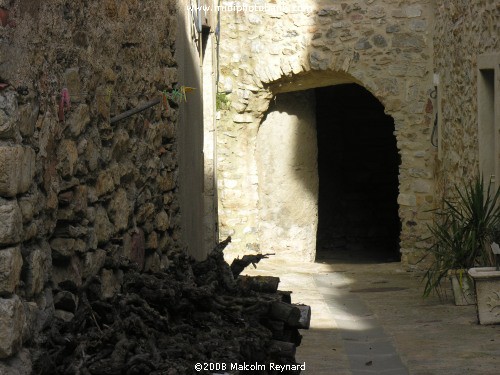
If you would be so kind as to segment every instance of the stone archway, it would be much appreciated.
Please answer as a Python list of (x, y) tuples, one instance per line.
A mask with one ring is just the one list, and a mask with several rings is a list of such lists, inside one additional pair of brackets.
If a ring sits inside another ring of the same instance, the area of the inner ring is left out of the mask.
[(363, 258), (367, 261), (399, 260), (400, 219), (398, 215), (398, 182), (400, 158), (397, 150), (393, 118), (385, 114), (382, 104), (365, 89), (357, 84), (341, 84), (327, 87), (277, 94), (273, 100), (258, 130), (255, 155), (258, 180), (258, 232), (260, 243), (267, 245), (266, 249), (287, 257), (314, 260), (319, 257)]
[[(303, 260), (314, 261), (316, 252), (317, 208), (318, 195), (314, 188), (313, 174), (317, 172), (317, 166), (309, 160), (307, 166), (302, 165), (301, 154), (290, 154), (292, 163), (287, 165), (294, 170), (287, 173), (294, 178), (286, 180), (284, 174), (281, 181), (267, 186), (265, 181), (271, 176), (278, 178), (280, 174), (263, 172), (257, 167), (260, 162), (270, 164), (277, 163), (279, 159), (268, 150), (285, 152), (284, 143), (294, 150), (303, 145), (297, 140), (304, 137), (314, 137), (315, 131), (307, 134), (293, 133), (288, 140), (282, 135), (272, 142), (271, 132), (261, 136), (270, 144), (263, 153), (259, 145), (259, 134), (266, 129), (266, 120), (279, 114), (268, 114), (268, 108), (292, 101), (279, 99), (280, 95), (295, 95), (323, 87), (347, 84), (357, 84), (364, 87), (380, 105), (380, 113), (390, 116), (394, 121), (393, 140), (397, 140), (397, 147), (400, 157), (396, 197), (397, 205), (392, 210), (397, 210), (399, 220), (393, 225), (402, 235), (394, 237), (394, 252), (384, 259), (400, 259), (405, 265), (410, 266), (421, 257), (417, 247), (426, 245), (421, 239), (426, 233), (424, 229), (431, 215), (427, 212), (433, 205), (432, 156), (427, 137), (431, 116), (419, 111), (420, 102), (416, 102), (411, 106), (401, 106), (401, 101), (395, 99), (390, 87), (392, 79), (379, 78), (375, 87), (373, 81), (365, 85), (345, 72), (319, 71), (310, 70), (286, 79), (274, 81), (263, 88), (251, 86), (238, 90), (239, 103), (234, 104), (233, 109), (243, 102), (246, 110), (223, 117), (218, 127), (219, 185), (221, 236), (229, 235), (233, 236), (233, 246), (227, 253), (264, 252), (271, 251), (289, 258), (297, 257)], [(314, 117), (315, 109), (303, 97), (286, 109), (278, 110), (282, 117), (279, 121), (300, 124), (305, 112)], [(308, 181), (308, 186), (297, 184), (307, 201), (294, 201), (291, 206), (279, 201), (276, 186), (291, 192), (292, 188), (282, 181)], [(292, 224), (293, 219), (283, 226), (276, 224), (285, 216), (297, 218), (296, 210), (309, 213), (303, 217), (303, 225)], [(285, 120), (287, 111), (295, 114)], [(314, 155), (310, 149), (306, 154)], [(300, 115), (295, 113), (300, 107)], [(418, 113), (410, 113), (410, 108)], [(316, 208), (311, 210), (313, 202)]]

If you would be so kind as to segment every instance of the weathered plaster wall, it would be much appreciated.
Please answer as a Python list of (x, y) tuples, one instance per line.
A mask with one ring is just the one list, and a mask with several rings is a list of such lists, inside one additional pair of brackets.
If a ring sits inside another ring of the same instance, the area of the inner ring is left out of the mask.
[(203, 97), (204, 135), (203, 140), (204, 176), (203, 191), (204, 189), (204, 244), (210, 251), (218, 242), (218, 227), (217, 202), (216, 167), (216, 97), (217, 89), (216, 85), (217, 75), (216, 30), (215, 29), (216, 21), (213, 17), (217, 14), (214, 12), (206, 16), (211, 17), (210, 22), (211, 28), (206, 37), (206, 46), (204, 47), (203, 64)]
[[(79, 292), (91, 278), (98, 277), (101, 288), (95, 292), (108, 297), (119, 290), (124, 271), (119, 265), (134, 261), (142, 271), (156, 271), (169, 263), (168, 256), (174, 249), (185, 248), (181, 240), (179, 205), (177, 197), (178, 149), (176, 142), (179, 107), (171, 102), (168, 111), (159, 105), (112, 125), (109, 118), (160, 95), (158, 91), (171, 89), (177, 83), (199, 85), (199, 80), (187, 81), (192, 75), (185, 69), (186, 82), (179, 82), (177, 63), (174, 58), (177, 22), (177, 2), (168, 0), (135, 1), (97, 0), (78, 2), (58, 0), (0, 0), (0, 155), (0, 374), (30, 374), (30, 357), (22, 345), (33, 343), (38, 331), (52, 322), (53, 318), (71, 319), (79, 301)], [(202, 124), (185, 122), (185, 135), (195, 134), (195, 141), (185, 140), (182, 146), (194, 152), (192, 182), (198, 185), (196, 198), (201, 203), (202, 174), (196, 175), (201, 169)], [(62, 88), (67, 88), (72, 104), (60, 107)], [(180, 106), (190, 105), (195, 98), (190, 98)]]
[[(500, 9), (498, 1), (482, 0), (471, 2), (437, 0), (435, 39), (435, 69), (440, 78), (440, 91), (442, 112), (441, 133), (442, 159), (438, 164), (438, 189), (439, 195), (451, 193), (454, 184), (470, 178), (478, 173), (479, 160), (478, 123), (478, 56), (482, 54), (500, 53)], [(498, 160), (498, 142), (497, 149), (491, 153), (490, 158)], [(495, 101), (496, 109), (498, 114), (498, 90)], [(495, 131), (498, 138), (498, 122)], [(498, 89), (498, 74), (495, 78)]]
[(259, 181), (258, 228), (262, 244), (266, 244), (265, 252), (276, 252), (289, 257), (299, 257), (310, 261), (314, 260), (315, 254), (318, 213), (318, 171), (314, 90), (300, 92), (279, 94), (273, 103), (259, 129), (256, 142), (256, 161)]
[[(265, 253), (267, 245), (260, 239), (259, 224), (259, 176), (256, 163), (256, 142), (259, 126), (272, 98), (276, 93), (349, 82), (359, 83), (373, 93), (383, 103), (386, 112), (394, 118), (399, 151), (401, 155), (399, 198), (399, 213), (402, 223), (401, 244), (402, 262), (411, 266), (419, 259), (418, 251), (425, 246), (422, 240), (426, 234), (426, 225), (434, 199), (434, 151), (430, 142), (433, 114), (429, 93), (432, 87), (432, 38), (434, 9), (432, 1), (405, 1), (383, 0), (362, 2), (346, 0), (342, 2), (320, 1), (264, 1), (239, 3), (267, 5), (268, 10), (238, 11), (230, 3), (222, 2), (221, 17), (221, 82), (219, 90), (226, 92), (231, 103), (231, 110), (224, 111), (218, 126), (218, 147), (219, 205), (221, 237), (233, 234), (233, 252), (259, 251), (259, 242)], [(297, 11), (293, 6), (303, 7)]]

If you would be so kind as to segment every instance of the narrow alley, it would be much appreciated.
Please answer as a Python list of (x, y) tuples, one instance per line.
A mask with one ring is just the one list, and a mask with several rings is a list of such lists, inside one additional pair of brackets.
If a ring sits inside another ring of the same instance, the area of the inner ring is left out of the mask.
[(442, 302), (435, 295), (423, 300), (421, 280), (417, 274), (404, 271), (399, 263), (355, 263), (351, 261), (333, 259), (320, 263), (291, 263), (277, 257), (261, 262), (255, 270), (246, 269), (253, 274), (280, 276), (280, 290), (292, 290), (292, 302), (311, 305), (311, 328), (303, 333), (302, 345), (297, 348), (297, 363), (306, 363), (305, 374), (324, 375), (403, 374), (420, 375), (463, 375), (489, 375), (498, 374), (498, 359), (500, 355), (500, 325), (482, 326), (477, 323), (475, 306), (455, 306), (452, 301), (451, 289)]

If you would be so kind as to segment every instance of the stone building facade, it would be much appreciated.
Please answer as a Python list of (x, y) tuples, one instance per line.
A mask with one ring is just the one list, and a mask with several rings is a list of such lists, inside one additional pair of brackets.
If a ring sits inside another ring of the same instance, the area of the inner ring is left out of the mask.
[(437, 191), (439, 196), (449, 194), (455, 184), (473, 176), (480, 172), (487, 178), (492, 175), (496, 176), (496, 186), (499, 186), (499, 148), (500, 111), (498, 103), (500, 103), (499, 69), (500, 59), (500, 7), (498, 2), (482, 0), (467, 3), (458, 1), (438, 1), (436, 11), (436, 23), (434, 43), (434, 69), (439, 78), (440, 150), (436, 165), (437, 175)]
[[(101, 293), (105, 298), (120, 290), (123, 272), (117, 265), (121, 262), (135, 262), (142, 271), (157, 271), (169, 264), (169, 253), (188, 250), (194, 257), (203, 258), (207, 253), (203, 243), (203, 140), (202, 87), (199, 53), (202, 38), (192, 27), (191, 15), (175, 0), (134, 1), (99, 0), (80, 2), (53, 0), (0, 0), (0, 374), (30, 374), (30, 354), (23, 346), (36, 344), (37, 333), (52, 322), (53, 316), (70, 320), (79, 303), (78, 292), (94, 275), (101, 279)], [(157, 105), (114, 123), (114, 117), (156, 98), (167, 98), (169, 103)], [(171, 94), (182, 85), (192, 87), (185, 101)]]
[[(434, 114), (434, 101), (430, 95), (433, 89), (433, 42), (436, 10), (434, 1), (353, 1), (267, 1), (239, 2), (240, 9), (228, 2), (221, 2), (221, 81), (218, 89), (226, 94), (230, 108), (223, 110), (218, 126), (218, 167), (220, 230), (222, 237), (232, 234), (234, 253), (258, 251), (279, 253), (294, 258), (313, 260), (316, 256), (316, 235), (318, 228), (318, 197), (321, 193), (322, 180), (318, 176), (317, 158), (318, 152), (316, 129), (318, 120), (318, 95), (325, 95), (319, 88), (341, 85), (351, 90), (354, 84), (367, 90), (382, 107), (379, 111), (393, 119), (394, 152), (399, 165), (394, 181), (396, 213), (400, 227), (397, 240), (402, 262), (409, 266), (415, 265), (426, 245), (427, 224), (431, 218), (429, 211), (435, 204), (435, 167), (436, 149), (431, 143)], [(357, 182), (362, 185), (375, 185), (377, 170), (367, 170), (375, 177)], [(360, 160), (356, 167), (361, 175), (371, 158), (368, 154), (365, 161)], [(376, 211), (378, 198), (374, 196), (360, 205), (372, 205)], [(367, 126), (365, 131), (376, 136), (377, 132)], [(371, 222), (379, 220), (375, 215)]]

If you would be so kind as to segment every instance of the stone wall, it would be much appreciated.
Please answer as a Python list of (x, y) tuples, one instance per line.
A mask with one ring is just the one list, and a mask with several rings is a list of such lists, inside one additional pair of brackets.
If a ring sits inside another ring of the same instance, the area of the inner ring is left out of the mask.
[[(266, 251), (259, 229), (259, 173), (256, 161), (256, 141), (261, 123), (273, 97), (280, 92), (294, 91), (349, 82), (357, 83), (368, 89), (384, 105), (386, 113), (394, 117), (396, 138), (401, 160), (399, 175), (399, 214), (402, 225), (400, 244), (403, 263), (411, 267), (420, 257), (419, 252), (425, 246), (426, 226), (431, 215), (426, 211), (434, 205), (434, 168), (435, 150), (430, 143), (433, 115), (433, 103), (429, 96), (432, 86), (432, 34), (434, 22), (434, 3), (426, 0), (416, 1), (347, 1), (340, 2), (324, 1), (261, 1), (237, 3), (248, 7), (240, 11), (228, 2), (222, 2), (221, 15), (221, 80), (219, 90), (225, 92), (231, 104), (230, 109), (224, 111), (218, 125), (218, 157), (219, 211), (221, 237), (231, 234), (233, 238), (232, 254), (240, 254), (246, 251)], [(260, 5), (261, 8), (248, 8), (249, 5)]]
[(315, 99), (312, 89), (302, 92), (285, 93), (278, 95), (268, 112), (266, 118), (260, 126), (256, 142), (256, 161), (259, 181), (258, 226), (261, 243), (266, 245), (265, 252), (278, 252), (289, 257), (298, 256), (309, 261), (314, 260), (318, 217), (318, 151), (316, 137)]
[[(177, 5), (173, 0), (136, 1), (94, 0), (79, 2), (56, 0), (0, 0), (0, 374), (29, 374), (30, 357), (23, 346), (36, 343), (36, 332), (49, 324), (54, 316), (67, 320), (71, 319), (78, 303), (78, 292), (91, 277), (100, 277), (101, 295), (107, 297), (119, 290), (123, 273), (117, 265), (126, 261), (135, 262), (142, 271), (156, 271), (168, 264), (168, 255), (176, 249), (184, 249), (179, 223), (180, 218), (177, 194), (178, 152), (176, 144), (179, 105), (171, 101), (168, 110), (159, 105), (111, 125), (109, 118), (159, 96), (159, 91), (172, 89), (179, 82), (175, 57)], [(187, 140), (184, 146), (201, 156), (201, 135), (198, 143), (193, 145)], [(192, 162), (201, 168), (201, 157)], [(202, 183), (202, 174), (194, 177)], [(185, 126), (199, 126), (201, 122)]]
[[(478, 116), (478, 61), (481, 54), (500, 54), (499, 26), (500, 22), (500, 9), (497, 1), (481, 0), (472, 2), (454, 1), (437, 1), (435, 39), (435, 69), (439, 77), (439, 84), (441, 107), (441, 122), (440, 153), (442, 157), (438, 164), (438, 192), (440, 196), (451, 192), (454, 185), (472, 177), (478, 173), (479, 168)], [(500, 125), (497, 118), (493, 138), (497, 148), (491, 151), (489, 158), (498, 165), (498, 129)], [(499, 96), (498, 77), (499, 71), (497, 58), (495, 78), (496, 91), (494, 101), (498, 117), (498, 101)], [(497, 175), (497, 185), (499, 180)]]

